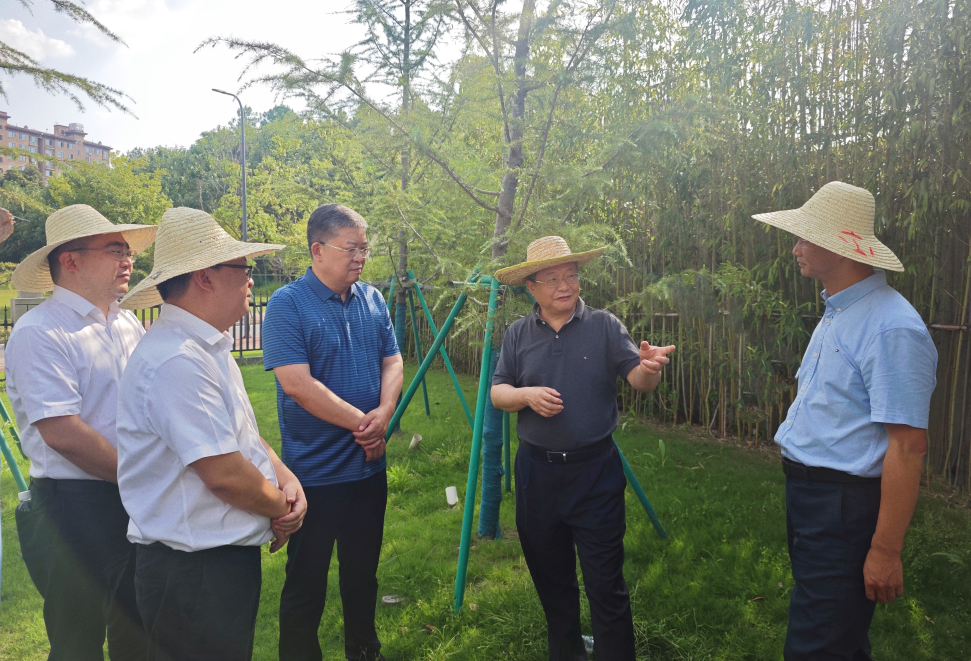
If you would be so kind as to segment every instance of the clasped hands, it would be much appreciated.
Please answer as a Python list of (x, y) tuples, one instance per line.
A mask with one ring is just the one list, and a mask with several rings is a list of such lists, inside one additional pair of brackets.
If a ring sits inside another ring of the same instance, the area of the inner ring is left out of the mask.
[(305, 495), (300, 483), (295, 477), (279, 487), (283, 493), (289, 506), (289, 512), (284, 516), (271, 520), (271, 529), (275, 538), (271, 541), (270, 552), (274, 553), (285, 545), (290, 535), (297, 531), (302, 526), (302, 522), (306, 514), (307, 507)]
[(394, 411), (379, 406), (375, 409), (364, 415), (359, 424), (357, 431), (352, 431), (355, 441), (365, 450), (367, 462), (375, 461), (384, 456), (386, 447), (385, 436), (387, 428)]

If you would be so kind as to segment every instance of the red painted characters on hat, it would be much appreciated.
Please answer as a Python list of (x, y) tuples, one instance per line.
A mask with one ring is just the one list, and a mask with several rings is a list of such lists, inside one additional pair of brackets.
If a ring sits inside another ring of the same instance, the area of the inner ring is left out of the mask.
[(837, 236), (845, 243), (849, 244), (851, 238), (854, 245), (853, 252), (854, 252), (865, 257), (875, 256), (874, 249), (868, 246), (869, 254), (861, 247), (860, 242), (864, 238), (850, 230), (843, 229)]

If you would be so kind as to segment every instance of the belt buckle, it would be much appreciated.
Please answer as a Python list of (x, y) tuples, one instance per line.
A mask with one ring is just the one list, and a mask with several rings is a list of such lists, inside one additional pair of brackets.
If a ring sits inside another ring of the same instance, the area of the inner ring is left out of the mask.
[(548, 462), (553, 463), (560, 463), (564, 464), (567, 463), (567, 452), (561, 452), (547, 451), (547, 458)]

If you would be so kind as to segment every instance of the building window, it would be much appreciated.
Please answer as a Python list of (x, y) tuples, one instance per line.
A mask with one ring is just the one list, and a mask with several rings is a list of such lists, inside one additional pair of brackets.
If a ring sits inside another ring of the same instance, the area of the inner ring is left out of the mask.
[(49, 156), (53, 156), (54, 152), (54, 150), (52, 149), (46, 149), (45, 152), (45, 154)]
[(73, 154), (69, 154), (69, 159), (73, 160), (74, 156)]
[(12, 142), (9, 142), (8, 145), (11, 148), (16, 148), (16, 144)]
[(90, 157), (86, 157), (86, 162), (90, 163), (91, 162), (91, 158)]
[(57, 152), (58, 158), (63, 158), (64, 156), (63, 152), (61, 151), (59, 151)]
[(91, 153), (91, 148), (89, 147), (85, 147), (85, 152), (87, 153)]
[(26, 134), (20, 133), (19, 135), (19, 139), (22, 140), (26, 140), (27, 138)]
[(17, 137), (17, 134), (15, 132), (9, 131), (8, 132), (8, 137), (15, 138)]
[(30, 146), (28, 150), (32, 153), (37, 153), (37, 147), (33, 146)]
[(23, 171), (25, 168), (25, 166), (21, 166), (23, 165), (19, 166), (19, 170)]
[[(18, 158), (22, 161), (26, 161), (27, 159), (27, 157), (23, 155), (22, 155)], [(22, 166), (21, 169), (23, 169)]]
[(30, 136), (29, 141), (32, 144), (37, 144), (37, 137), (35, 136)]
[(49, 139), (45, 139), (45, 145), (49, 146), (53, 146), (53, 141)]

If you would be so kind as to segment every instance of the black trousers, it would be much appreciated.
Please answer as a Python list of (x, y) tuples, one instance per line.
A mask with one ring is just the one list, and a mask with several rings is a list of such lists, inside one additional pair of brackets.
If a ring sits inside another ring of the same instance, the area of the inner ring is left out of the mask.
[(248, 661), (252, 658), (257, 614), (262, 580), (260, 546), (224, 546), (193, 552), (175, 550), (160, 543), (138, 546), (135, 581), (138, 604), (148, 637), (148, 661)]
[(107, 636), (109, 656), (112, 661), (145, 659), (146, 641), (136, 605), (133, 579), (135, 548), (126, 538), (129, 518), (122, 504), (117, 485), (98, 480), (68, 480), (34, 479), (31, 483), (31, 501), (28, 508), (17, 507), (16, 519), (22, 554), (32, 580), (44, 600), (44, 619), (50, 646), (49, 661), (104, 661), (103, 647)]
[(866, 598), (863, 569), (876, 526), (881, 494), (879, 482), (867, 484), (845, 484), (799, 479), (789, 476), (786, 481), (786, 503), (788, 546), (795, 586), (790, 601), (789, 621), (784, 650), (785, 661), (867, 661), (871, 659), (868, 632), (876, 604)]
[(329, 566), (333, 549), (336, 541), (339, 569), (340, 594), (343, 607), (346, 659), (369, 661), (377, 656), (381, 647), (374, 624), (378, 584), (376, 575), (382, 542), (387, 495), (387, 474), (382, 472), (363, 480), (327, 486), (305, 487), (308, 511), (301, 528), (289, 538), (287, 550), (286, 577), (280, 601), (280, 661), (318, 661), (322, 659), (318, 631), (325, 604)]
[(590, 606), (596, 658), (602, 661), (635, 661), (633, 624), (629, 593), (623, 575), (624, 551), (623, 540), (626, 529), (624, 493), (626, 481), (618, 452), (612, 444), (602, 454), (576, 463), (556, 464), (531, 455), (528, 444), (521, 443), (516, 459), (516, 521), (524, 555), (547, 619), (550, 661), (574, 661), (587, 659), (581, 636), (579, 588), (576, 571), (578, 555)]

